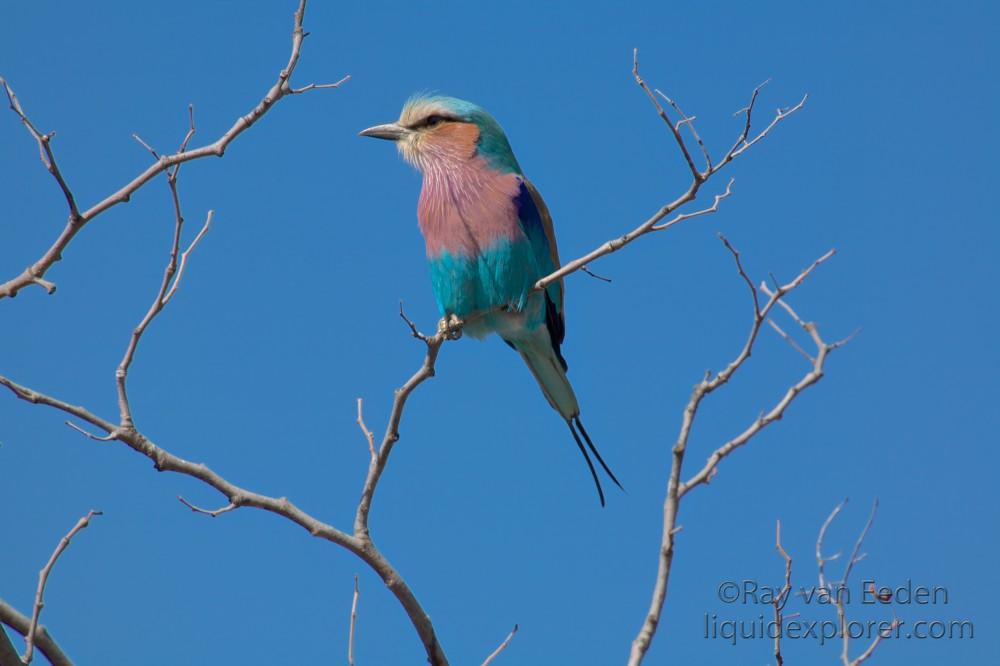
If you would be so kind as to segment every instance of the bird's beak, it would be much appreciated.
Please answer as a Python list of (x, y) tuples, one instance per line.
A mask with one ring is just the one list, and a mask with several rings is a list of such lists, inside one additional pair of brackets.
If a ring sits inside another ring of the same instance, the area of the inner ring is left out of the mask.
[(371, 137), (388, 140), (396, 141), (402, 138), (410, 130), (396, 123), (389, 123), (370, 127), (360, 132), (359, 136)]

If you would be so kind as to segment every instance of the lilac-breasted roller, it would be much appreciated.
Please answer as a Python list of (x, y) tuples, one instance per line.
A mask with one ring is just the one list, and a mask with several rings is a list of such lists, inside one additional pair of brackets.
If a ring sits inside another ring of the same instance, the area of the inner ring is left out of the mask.
[(445, 327), (458, 318), (466, 332), (479, 339), (494, 331), (522, 356), (550, 404), (566, 422), (592, 474), (603, 507), (605, 501), (602, 487), (583, 441), (615, 484), (621, 485), (597, 451), (580, 419), (580, 407), (566, 374), (567, 364), (560, 351), (565, 331), (563, 307), (564, 284), (559, 279), (541, 291), (533, 291), (534, 283), (560, 266), (551, 217), (537, 190), (524, 176), (502, 128), (492, 116), (474, 103), (450, 97), (421, 95), (407, 100), (398, 121), (365, 129), (360, 135), (395, 141), (404, 158), (424, 174), (417, 212), (419, 227), (425, 240), (435, 298)]

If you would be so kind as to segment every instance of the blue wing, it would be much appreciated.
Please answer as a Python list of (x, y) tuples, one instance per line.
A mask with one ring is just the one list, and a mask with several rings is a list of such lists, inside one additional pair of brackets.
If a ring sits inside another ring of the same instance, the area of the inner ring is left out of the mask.
[[(519, 219), (522, 229), (530, 244), (540, 272), (536, 279), (540, 279), (556, 270), (560, 265), (557, 246), (551, 217), (547, 208), (536, 188), (526, 179), (522, 179), (518, 199)], [(557, 280), (546, 287), (546, 324), (555, 351), (565, 369), (566, 363), (560, 352), (559, 348), (565, 337), (565, 325), (563, 308), (564, 298), (564, 289), (562, 280)]]

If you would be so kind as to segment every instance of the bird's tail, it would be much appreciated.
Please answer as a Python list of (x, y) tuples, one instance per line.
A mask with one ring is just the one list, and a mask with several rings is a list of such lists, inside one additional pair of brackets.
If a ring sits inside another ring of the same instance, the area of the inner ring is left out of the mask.
[(520, 354), (528, 366), (549, 403), (565, 420), (590, 471), (598, 493), (601, 506), (605, 506), (605, 498), (600, 481), (587, 450), (592, 452), (603, 469), (618, 488), (623, 488), (597, 450), (579, 418), (580, 410), (575, 394), (566, 374), (565, 362), (552, 344), (548, 334), (544, 327), (540, 327), (534, 335), (509, 342)]
[(539, 327), (529, 336), (511, 341), (512, 346), (518, 351), (532, 373), (549, 403), (566, 421), (579, 416), (580, 410), (575, 394), (566, 374), (565, 363), (553, 346), (545, 327)]

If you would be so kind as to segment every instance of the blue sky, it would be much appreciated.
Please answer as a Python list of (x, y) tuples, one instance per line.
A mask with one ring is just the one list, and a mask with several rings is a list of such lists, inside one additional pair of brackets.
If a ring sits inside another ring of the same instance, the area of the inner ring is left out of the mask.
[[(629, 72), (635, 46), (647, 81), (678, 98), (716, 155), (739, 133), (733, 113), (766, 77), (759, 119), (809, 93), (809, 104), (731, 168), (735, 191), (718, 214), (641, 241), (593, 266), (611, 285), (577, 274), (567, 281), (567, 357), (589, 430), (625, 487), (601, 510), (576, 447), (516, 356), (496, 339), (447, 345), (434, 378), (414, 395), (372, 513), (372, 534), (421, 599), (453, 664), (480, 663), (516, 622), (522, 629), (497, 664), (621, 664), (648, 608), (670, 450), (690, 388), (707, 367), (719, 369), (738, 352), (750, 320), (746, 293), (716, 235), (722, 231), (742, 251), (751, 276), (789, 278), (832, 246), (840, 251), (791, 300), (831, 340), (863, 328), (858, 338), (830, 358), (824, 381), (800, 397), (783, 420), (725, 463), (715, 481), (686, 498), (664, 622), (647, 663), (770, 663), (770, 641), (705, 638), (705, 617), (751, 621), (770, 607), (722, 602), (717, 591), (728, 580), (779, 584), (783, 566), (773, 547), (774, 520), (781, 519), (797, 586), (815, 583), (815, 533), (837, 501), (852, 499), (827, 538), (832, 550), (850, 547), (876, 496), (882, 505), (855, 578), (947, 588), (948, 604), (897, 606), (904, 622), (972, 620), (975, 639), (893, 641), (882, 646), (872, 663), (992, 663), (1000, 656), (997, 637), (997, 457), (996, 229), (991, 190), (997, 171), (996, 7), (989, 3), (642, 3), (629, 7), (591, 3), (314, 3), (297, 84), (354, 77), (345, 87), (285, 100), (225, 154), (183, 168), (180, 190), (191, 233), (210, 208), (216, 223), (192, 259), (179, 294), (144, 339), (130, 377), (137, 425), (163, 446), (253, 490), (288, 497), (323, 520), (348, 528), (367, 464), (367, 450), (354, 423), (355, 399), (365, 398), (367, 423), (381, 433), (394, 389), (419, 366), (422, 351), (397, 318), (398, 301), (425, 331), (437, 321), (414, 214), (420, 179), (386, 144), (356, 137), (363, 127), (393, 119), (410, 93), (429, 89), (473, 100), (494, 113), (553, 213), (564, 260), (632, 228), (688, 185), (684, 162)], [(221, 498), (189, 479), (159, 473), (124, 445), (88, 442), (64, 426), (62, 415), (0, 394), (0, 500), (4, 507), (0, 597), (28, 611), (37, 572), (62, 534), (89, 508), (105, 511), (69, 549), (50, 580), (43, 620), (79, 663), (335, 663), (344, 659), (353, 574), (361, 575), (358, 664), (422, 663), (422, 648), (398, 605), (374, 575), (352, 556), (270, 515), (246, 509), (213, 520), (187, 512), (174, 497), (214, 506)], [(186, 104), (195, 104), (199, 145), (216, 137), (257, 102), (286, 60), (293, 3), (127, 3), (18, 3), (0, 20), (0, 68), (39, 127), (55, 131), (59, 162), (83, 206), (102, 199), (149, 164), (131, 132), (163, 151), (176, 147), (186, 128)], [(60, 286), (54, 297), (34, 288), (0, 304), (0, 374), (114, 418), (114, 368), (158, 285), (172, 228), (167, 186), (159, 179), (85, 229), (48, 276)], [(47, 248), (65, 221), (64, 203), (15, 116), (0, 114), (0, 279), (11, 278)], [(737, 381), (706, 402), (690, 445), (689, 470), (768, 407), (807, 369), (802, 358), (768, 330)], [(786, 642), (787, 663), (835, 663), (840, 647), (809, 639)], [(794, 600), (803, 620), (832, 620), (831, 609)], [(881, 614), (857, 603), (849, 609), (861, 620)]]

